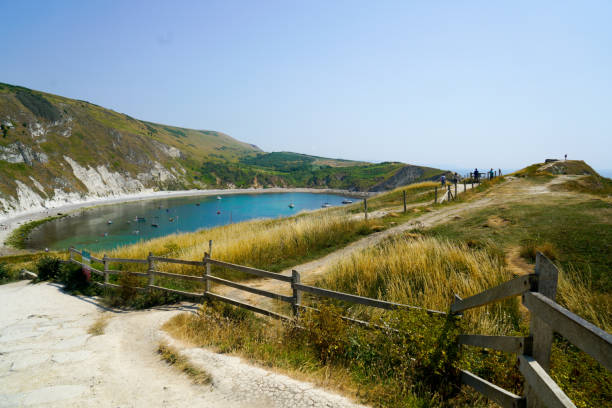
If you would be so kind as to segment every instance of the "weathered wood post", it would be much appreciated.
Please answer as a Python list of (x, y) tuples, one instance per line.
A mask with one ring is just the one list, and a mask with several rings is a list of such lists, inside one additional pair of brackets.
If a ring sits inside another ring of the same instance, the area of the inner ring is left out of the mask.
[(155, 278), (154, 271), (154, 267), (155, 267), (153, 259), (153, 253), (149, 251), (148, 260), (148, 283), (149, 291), (152, 291), (152, 287), (154, 284), (154, 276)]
[(467, 189), (466, 188), (466, 182), (464, 179), (463, 183), (464, 187), (464, 193), (465, 193)]
[(205, 269), (205, 291), (204, 293), (205, 297), (207, 296), (210, 291), (210, 281), (208, 277), (211, 273), (211, 264), (206, 261), (211, 258), (212, 250), (212, 240), (209, 240), (209, 251), (205, 253), (204, 258), (204, 262), (206, 262)]
[(455, 178), (454, 182), (455, 196), (455, 200), (457, 197), (457, 181)]
[(435, 189), (434, 204), (437, 204), (438, 188), (436, 185)]
[(450, 201), (452, 197), (451, 188), (451, 187), (449, 184), (447, 187), (447, 201), (451, 202)]
[(292, 279), (291, 283), (292, 289), (292, 308), (294, 317), (298, 318), (299, 314), (299, 307), (301, 303), (301, 293), (295, 285), (300, 283), (300, 275), (298, 271), (292, 269)]
[(368, 211), (367, 202), (367, 198), (364, 198), (364, 207), (365, 219), (367, 222), (368, 218)]
[(109, 265), (106, 254), (105, 253), (102, 260), (103, 262), (104, 281), (104, 285), (105, 289), (107, 288), (109, 281)]
[(407, 211), (406, 196), (406, 190), (404, 190), (403, 193), (403, 209), (404, 215)]
[[(553, 338), (553, 331), (551, 327), (547, 325), (545, 321), (539, 318), (531, 312), (530, 333), (533, 339), (532, 356), (546, 372), (550, 372), (550, 361), (551, 349)], [(538, 279), (537, 284), (537, 292), (549, 298), (554, 301), (556, 296), (558, 279), (558, 270), (554, 264), (546, 257), (538, 251), (536, 259), (535, 273)], [(543, 407), (543, 405), (538, 401), (535, 392), (526, 382), (524, 394), (528, 408)]]

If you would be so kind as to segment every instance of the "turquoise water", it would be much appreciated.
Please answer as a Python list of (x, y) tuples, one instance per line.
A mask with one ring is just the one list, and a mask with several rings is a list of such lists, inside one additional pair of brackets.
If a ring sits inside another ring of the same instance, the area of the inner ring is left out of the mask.
[[(250, 194), (224, 195), (220, 201), (214, 196), (183, 197), (159, 199), (103, 206), (81, 211), (78, 215), (54, 220), (43, 224), (32, 232), (27, 246), (34, 249), (42, 249), (46, 248), (59, 250), (71, 247), (96, 251), (113, 248), (175, 233), (186, 232), (258, 218), (271, 218), (289, 216), (303, 210), (319, 209), (325, 202), (337, 207), (347, 197), (330, 194), (298, 193), (266, 193), (264, 194)], [(290, 202), (294, 204), (294, 208), (289, 207)]]

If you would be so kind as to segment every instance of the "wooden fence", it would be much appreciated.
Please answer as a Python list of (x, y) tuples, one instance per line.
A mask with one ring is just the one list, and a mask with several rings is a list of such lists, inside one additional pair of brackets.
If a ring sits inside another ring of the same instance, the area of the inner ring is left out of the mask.
[[(511, 297), (521, 295), (523, 304), (531, 313), (530, 335), (524, 337), (502, 336), (488, 336), (476, 334), (463, 334), (458, 337), (458, 342), (463, 345), (488, 348), (517, 354), (519, 369), (525, 380), (525, 391), (523, 397), (513, 394), (465, 370), (461, 370), (461, 381), (468, 385), (503, 407), (575, 407), (571, 401), (549, 375), (551, 346), (554, 332), (558, 333), (594, 358), (607, 369), (612, 371), (612, 336), (554, 302), (557, 286), (558, 270), (550, 260), (538, 252), (536, 260), (535, 273), (519, 277), (465, 299), (455, 296), (455, 301), (450, 307), (450, 314), (457, 316), (466, 310), (490, 304)], [(159, 290), (201, 300), (208, 299), (220, 301), (280, 320), (291, 320), (291, 317), (220, 295), (211, 291), (211, 282), (281, 301), (290, 304), (294, 316), (298, 316), (301, 310), (317, 310), (302, 304), (302, 293), (388, 310), (420, 310), (434, 316), (448, 316), (444, 312), (354, 295), (302, 284), (299, 272), (294, 270), (290, 276), (217, 260), (211, 257), (212, 245), (211, 240), (202, 261), (191, 261), (153, 256), (150, 252), (148, 259), (97, 258), (92, 256), (91, 260), (104, 265), (103, 270), (96, 269), (74, 258), (75, 253), (82, 256), (82, 251), (70, 248), (70, 261), (90, 268), (91, 272), (104, 277), (104, 282), (95, 282), (99, 286), (116, 288), (121, 286), (109, 282), (109, 275), (123, 273), (148, 278), (148, 286), (133, 288), (140, 291)], [(286, 296), (224, 279), (210, 274), (212, 265), (234, 270), (260, 277), (278, 280), (290, 284), (292, 295)], [(182, 291), (161, 286), (155, 284), (156, 277), (203, 282), (204, 290), (200, 293)], [(202, 276), (186, 275), (161, 271), (158, 266), (165, 263), (202, 267)], [(109, 263), (136, 263), (148, 265), (147, 272), (109, 270)], [(342, 318), (351, 322), (364, 325), (369, 323), (346, 317)]]
[(523, 337), (499, 336), (486, 336), (475, 334), (459, 335), (458, 343), (470, 346), (482, 347), (517, 354), (519, 369), (525, 380), (525, 391), (522, 397), (507, 391), (465, 370), (461, 374), (461, 380), (503, 407), (576, 407), (549, 375), (551, 346), (554, 332), (558, 333), (595, 359), (608, 370), (612, 372), (612, 336), (559, 305), (554, 301), (557, 289), (558, 271), (554, 264), (539, 252), (536, 259), (535, 273), (518, 277), (508, 282), (465, 299), (458, 298), (451, 306), (451, 313), (457, 314), (469, 309), (485, 305), (511, 297), (521, 295), (523, 305), (531, 312), (530, 335)]

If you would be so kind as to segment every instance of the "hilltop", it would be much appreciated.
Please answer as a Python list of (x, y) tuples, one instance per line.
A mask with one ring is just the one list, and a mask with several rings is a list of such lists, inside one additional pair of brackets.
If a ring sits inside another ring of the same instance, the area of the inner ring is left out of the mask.
[(35, 209), (42, 209), (80, 200), (138, 193), (146, 191), (224, 188), (296, 187), (335, 188), (360, 191), (375, 191), (435, 178), (444, 173), (440, 170), (394, 162), (376, 164), (306, 155), (288, 152), (265, 153), (255, 145), (239, 141), (219, 131), (189, 129), (142, 121), (89, 102), (67, 98), (22, 87), (0, 83), (0, 214)]

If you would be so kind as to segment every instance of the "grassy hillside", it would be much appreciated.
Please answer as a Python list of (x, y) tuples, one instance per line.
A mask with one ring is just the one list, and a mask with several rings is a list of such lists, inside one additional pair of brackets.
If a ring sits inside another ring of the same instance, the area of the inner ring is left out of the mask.
[(414, 166), (396, 162), (386, 162), (374, 164), (335, 159), (330, 159), (289, 152), (273, 152), (254, 155), (241, 158), (238, 163), (218, 163), (210, 162), (204, 163), (201, 169), (203, 180), (209, 184), (223, 185), (223, 183), (230, 183), (239, 187), (249, 186), (255, 179), (255, 185), (264, 186), (303, 187), (344, 189), (360, 191), (379, 191), (394, 188), (400, 186), (438, 178), (443, 174), (449, 174), (445, 171), (421, 166)]
[[(6, 196), (15, 196), (18, 180), (39, 194), (51, 196), (56, 188), (68, 192), (87, 193), (88, 189), (79, 178), (75, 176), (65, 157), (69, 157), (84, 168), (96, 168), (103, 165), (109, 172), (120, 174), (123, 178), (140, 180), (145, 187), (170, 188), (192, 187), (199, 163), (212, 157), (230, 161), (259, 152), (257, 147), (240, 142), (224, 134), (212, 131), (184, 129), (140, 121), (123, 114), (83, 101), (75, 100), (6, 84), (0, 84), (0, 191)], [(172, 177), (154, 177), (161, 170)], [(38, 181), (44, 191), (32, 181), (31, 177)], [(153, 175), (149, 177), (138, 176), (143, 173)]]

